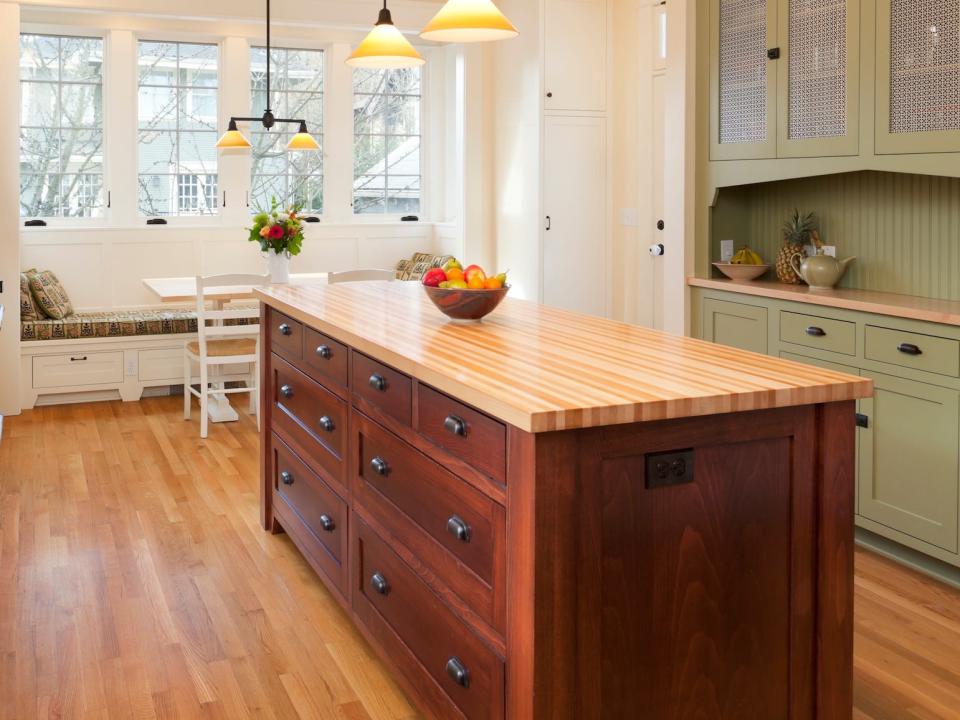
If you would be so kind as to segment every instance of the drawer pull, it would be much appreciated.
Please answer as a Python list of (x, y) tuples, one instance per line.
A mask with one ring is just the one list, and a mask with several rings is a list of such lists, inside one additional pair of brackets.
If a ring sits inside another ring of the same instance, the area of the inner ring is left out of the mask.
[(821, 327), (811, 326), (805, 329), (806, 334), (813, 337), (823, 337), (827, 334)]
[(462, 542), (469, 543), (471, 538), (471, 531), (470, 527), (463, 519), (456, 515), (452, 515), (447, 521), (446, 527), (448, 532), (453, 536)]
[(390, 590), (390, 585), (384, 576), (381, 573), (377, 572), (371, 576), (370, 584), (374, 591), (384, 596), (388, 594)]
[(901, 343), (897, 348), (899, 352), (909, 355), (913, 356), (917, 356), (922, 355), (922, 351), (917, 345), (909, 343)]
[(322, 529), (327, 532), (333, 532), (336, 526), (333, 520), (326, 514), (322, 514), (319, 519)]
[(291, 398), (294, 394), (292, 387), (288, 385), (283, 385), (280, 389), (281, 395), (285, 398)]
[(331, 359), (333, 354), (331, 348), (326, 345), (321, 345), (316, 348), (316, 354), (321, 358), (327, 360)]
[(444, 428), (452, 434), (462, 437), (466, 437), (467, 433), (467, 425), (463, 419), (454, 415), (448, 415), (444, 421)]
[(286, 471), (282, 471), (280, 474), (280, 479), (283, 484), (288, 485), (292, 485), (294, 482), (294, 477), (290, 472)]
[(470, 682), (470, 678), (468, 670), (458, 658), (452, 657), (446, 662), (446, 671), (449, 677), (457, 684), (465, 688), (469, 688)]
[(856, 413), (855, 417), (855, 421), (856, 427), (863, 428), (869, 428), (869, 418), (867, 415), (860, 413)]
[(390, 469), (389, 465), (386, 461), (379, 457), (374, 457), (371, 461), (370, 465), (373, 471), (378, 475), (385, 476), (389, 473)]
[(334, 422), (331, 418), (327, 416), (322, 416), (319, 421), (321, 428), (327, 432), (333, 432), (336, 427)]
[(282, 323), (278, 328), (281, 335), (288, 336), (292, 335), (292, 329), (287, 323)]
[(387, 383), (386, 379), (382, 376), (378, 374), (372, 374), (369, 379), (369, 384), (372, 388), (381, 392), (386, 391), (387, 387)]
[(78, 362), (85, 361), (89, 358), (86, 356), (71, 356), (70, 359), (71, 362)]

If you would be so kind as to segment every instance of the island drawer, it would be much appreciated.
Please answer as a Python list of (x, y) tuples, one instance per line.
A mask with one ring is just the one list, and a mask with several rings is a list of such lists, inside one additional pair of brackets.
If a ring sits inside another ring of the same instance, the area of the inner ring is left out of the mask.
[(784, 342), (820, 349), (852, 356), (856, 354), (856, 323), (828, 318), (785, 311), (780, 312), (780, 339)]
[[(425, 681), (432, 681), (464, 716), (471, 719), (496, 719), (504, 716), (504, 661), (448, 608), (387, 544), (354, 515), (353, 526), (354, 542), (353, 609), (374, 639), (392, 643), (398, 640), (419, 662), (402, 662), (392, 653), (399, 670), (406, 674), (414, 686), (423, 687)], [(453, 717), (452, 708), (435, 707), (437, 717)]]
[(361, 353), (354, 351), (352, 355), (353, 383), (352, 389), (354, 393), (404, 424), (410, 425), (412, 417), (412, 381), (410, 377)]
[(272, 351), (295, 363), (300, 360), (302, 355), (303, 327), (301, 323), (271, 308), (268, 316), (270, 344)]
[(348, 350), (347, 346), (328, 336), (309, 327), (304, 327), (303, 341), (302, 370), (320, 382), (335, 385), (332, 389), (339, 390), (347, 388), (348, 384)]
[(294, 442), (314, 466), (318, 466), (340, 484), (346, 485), (344, 460), (348, 433), (348, 410), (346, 402), (274, 354), (272, 360), (274, 412), (272, 418), (275, 428)]
[(272, 435), (273, 463), (273, 481), (274, 493), (292, 512), (307, 532), (298, 534), (307, 544), (305, 549), (328, 577), (342, 591), (348, 537), (346, 533), (348, 510), (346, 505), (321, 478), (311, 471), (299, 457), (277, 436)]
[(867, 359), (953, 377), (960, 375), (960, 341), (890, 328), (868, 325), (865, 329), (865, 355)]
[(506, 428), (504, 424), (428, 386), (419, 384), (418, 395), (416, 428), (423, 435), (436, 444), (472, 465), (476, 469), (503, 483), (506, 477)]

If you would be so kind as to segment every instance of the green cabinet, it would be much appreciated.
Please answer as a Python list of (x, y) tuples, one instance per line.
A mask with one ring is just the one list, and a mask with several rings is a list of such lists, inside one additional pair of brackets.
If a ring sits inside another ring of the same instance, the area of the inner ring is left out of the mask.
[(702, 317), (703, 339), (720, 344), (763, 354), (768, 353), (768, 330), (767, 325), (768, 317), (766, 308), (740, 303), (709, 299), (703, 302)]
[(958, 491), (960, 487), (960, 393), (954, 390), (878, 373), (863, 373), (875, 381), (875, 397), (861, 401), (861, 412), (868, 417), (868, 428), (861, 429), (859, 465), (859, 513), (865, 518), (952, 553), (958, 550)]

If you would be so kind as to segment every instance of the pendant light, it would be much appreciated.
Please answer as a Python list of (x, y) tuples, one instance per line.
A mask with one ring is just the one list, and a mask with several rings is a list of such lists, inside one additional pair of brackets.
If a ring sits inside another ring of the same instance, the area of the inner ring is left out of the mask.
[(277, 123), (299, 125), (299, 130), (291, 139), (286, 147), (288, 151), (315, 151), (320, 149), (319, 143), (309, 134), (305, 119), (294, 119), (276, 118), (270, 107), (271, 94), (270, 73), (271, 56), (270, 29), (270, 0), (266, 0), (266, 89), (267, 107), (260, 118), (234, 116), (230, 118), (228, 129), (216, 144), (217, 148), (225, 149), (250, 148), (252, 143), (240, 132), (237, 125), (238, 121), (260, 122), (265, 129), (269, 130)]
[(347, 59), (345, 63), (356, 68), (381, 69), (392, 68), (396, 69), (416, 67), (425, 64), (424, 59), (396, 27), (393, 23), (390, 11), (387, 7), (387, 0), (383, 0), (383, 7), (380, 11), (378, 19), (374, 27)]
[(420, 37), (433, 41), (459, 43), (502, 40), (517, 36), (519, 32), (491, 0), (447, 0), (447, 2), (420, 33)]

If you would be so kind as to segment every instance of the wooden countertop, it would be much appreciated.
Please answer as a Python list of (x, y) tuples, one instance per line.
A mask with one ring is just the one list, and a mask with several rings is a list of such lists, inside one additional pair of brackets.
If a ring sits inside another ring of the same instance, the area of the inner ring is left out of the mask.
[(865, 312), (944, 324), (960, 326), (960, 302), (873, 291), (839, 288), (827, 291), (811, 291), (806, 285), (790, 285), (776, 281), (733, 281), (728, 279), (688, 277), (687, 283), (691, 286), (784, 300)]
[(276, 285), (254, 290), (256, 296), (272, 307), (523, 430), (538, 432), (847, 400), (871, 395), (872, 381), (604, 319), (581, 315), (509, 298), (481, 323), (452, 323), (432, 305), (417, 282), (359, 282), (324, 286), (301, 287)]

